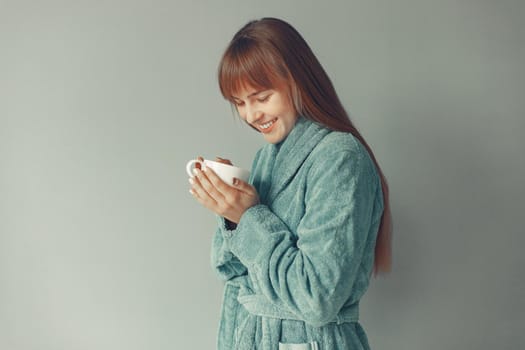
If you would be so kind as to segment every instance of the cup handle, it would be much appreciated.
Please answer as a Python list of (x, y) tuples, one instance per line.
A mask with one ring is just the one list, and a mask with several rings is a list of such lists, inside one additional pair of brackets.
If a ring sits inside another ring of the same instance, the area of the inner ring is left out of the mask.
[(199, 163), (202, 167), (202, 162), (198, 160), (193, 159), (188, 162), (186, 166), (186, 170), (189, 176), (192, 177), (195, 175), (192, 173), (192, 169), (193, 165)]

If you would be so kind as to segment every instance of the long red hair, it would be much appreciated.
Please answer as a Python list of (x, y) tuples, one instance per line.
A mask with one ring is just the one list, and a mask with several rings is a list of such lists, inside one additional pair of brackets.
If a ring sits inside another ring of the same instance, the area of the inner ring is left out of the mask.
[(351, 133), (364, 145), (374, 162), (381, 179), (384, 207), (375, 247), (374, 273), (390, 272), (392, 263), (391, 239), (392, 235), (392, 222), (387, 181), (371, 149), (358, 130), (354, 126), (339, 99), (330, 79), (306, 42), (294, 27), (282, 20), (274, 18), (264, 18), (248, 23), (236, 33), (223, 55), (219, 65), (218, 74), (219, 87), (223, 96), (232, 103), (234, 94), (245, 86), (264, 88), (271, 88), (282, 82), (287, 84), (296, 112), (300, 115), (333, 130)]

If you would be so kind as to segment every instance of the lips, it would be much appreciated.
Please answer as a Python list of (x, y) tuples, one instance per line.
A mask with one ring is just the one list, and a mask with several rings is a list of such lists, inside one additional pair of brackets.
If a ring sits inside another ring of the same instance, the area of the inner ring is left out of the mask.
[(258, 130), (263, 133), (267, 133), (271, 132), (275, 125), (277, 121), (277, 118), (274, 119), (269, 121), (265, 123), (259, 123)]

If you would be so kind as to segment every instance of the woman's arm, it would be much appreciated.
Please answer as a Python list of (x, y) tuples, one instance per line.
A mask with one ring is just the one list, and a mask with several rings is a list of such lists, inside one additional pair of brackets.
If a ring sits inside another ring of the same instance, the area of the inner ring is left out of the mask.
[(226, 220), (218, 216), (218, 222), (219, 226), (216, 231), (213, 237), (211, 251), (211, 263), (212, 267), (217, 273), (222, 280), (229, 280), (235, 277), (247, 274), (247, 269), (231, 251), (224, 237), (225, 233), (229, 231), (228, 227), (226, 227)]
[[(196, 171), (196, 175), (189, 180), (192, 185), (190, 192), (198, 202), (215, 213), (218, 219), (218, 227), (212, 239), (211, 256), (211, 263), (212, 267), (218, 274), (221, 279), (228, 280), (247, 273), (246, 267), (232, 253), (227, 242), (224, 238), (225, 233), (235, 230), (237, 223), (228, 219), (232, 216), (239, 218), (246, 209), (259, 201), (255, 187), (241, 181), (235, 185), (237, 188), (231, 186), (225, 183), (210, 169), (206, 175), (199, 166)], [(216, 161), (226, 164), (232, 164), (230, 160), (217, 157)], [(256, 154), (252, 168), (252, 173), (261, 152), (259, 150)], [(197, 158), (201, 161), (205, 160), (201, 157)]]

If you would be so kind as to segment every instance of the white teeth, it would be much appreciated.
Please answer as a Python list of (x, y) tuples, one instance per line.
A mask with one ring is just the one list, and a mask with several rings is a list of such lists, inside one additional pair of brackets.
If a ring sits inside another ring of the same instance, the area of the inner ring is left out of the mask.
[(274, 122), (275, 121), (270, 121), (270, 122), (263, 124), (260, 125), (261, 129), (266, 129), (270, 127)]

